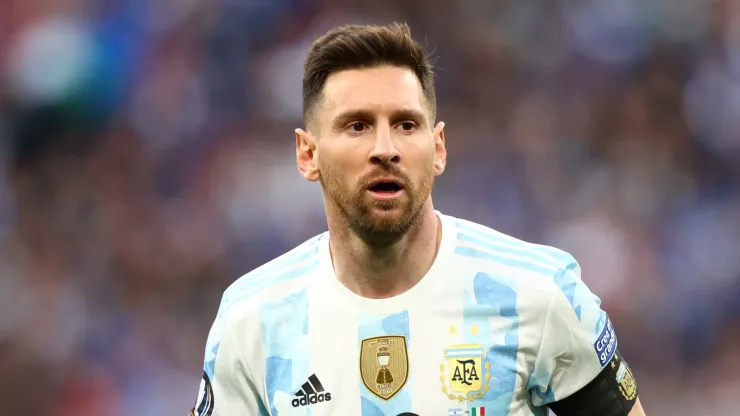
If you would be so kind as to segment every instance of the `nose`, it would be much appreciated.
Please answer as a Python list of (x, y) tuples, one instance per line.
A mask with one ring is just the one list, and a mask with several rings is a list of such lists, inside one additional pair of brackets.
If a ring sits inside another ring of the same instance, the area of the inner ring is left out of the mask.
[(376, 135), (374, 145), (369, 156), (372, 164), (381, 164), (385, 165), (393, 163), (398, 163), (400, 160), (400, 153), (395, 145), (391, 134), (391, 130), (389, 126), (385, 126), (381, 128), (376, 129)]

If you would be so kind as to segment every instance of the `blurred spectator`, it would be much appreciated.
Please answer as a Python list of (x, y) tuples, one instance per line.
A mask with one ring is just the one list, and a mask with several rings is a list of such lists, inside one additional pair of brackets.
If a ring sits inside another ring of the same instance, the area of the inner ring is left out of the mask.
[(418, 0), (380, 1), (347, 0), (211, 1), (69, 0), (0, 2), (0, 166), (0, 303), (0, 373), (4, 415), (184, 415), (195, 399), (205, 339), (224, 288), (243, 273), (325, 229), (319, 186), (303, 181), (294, 169), (293, 128), (301, 126), (300, 83), (305, 52), (313, 38), (335, 24), (407, 20), (437, 58), (439, 116), (447, 125), (450, 166), (434, 191), (439, 210), (486, 224), (525, 239), (567, 249), (581, 261), (586, 283), (599, 295), (619, 330), (620, 346), (634, 365), (646, 411), (651, 415), (730, 415), (737, 408), (740, 364), (740, 155), (740, 2), (726, 0), (465, 1), (434, 8)]

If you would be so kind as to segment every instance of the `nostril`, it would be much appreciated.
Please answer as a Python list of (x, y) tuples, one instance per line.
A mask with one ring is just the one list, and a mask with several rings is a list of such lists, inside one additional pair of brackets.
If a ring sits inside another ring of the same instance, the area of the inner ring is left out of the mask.
[(371, 163), (377, 165), (396, 164), (400, 162), (400, 156), (396, 154), (394, 155), (376, 155), (371, 156)]

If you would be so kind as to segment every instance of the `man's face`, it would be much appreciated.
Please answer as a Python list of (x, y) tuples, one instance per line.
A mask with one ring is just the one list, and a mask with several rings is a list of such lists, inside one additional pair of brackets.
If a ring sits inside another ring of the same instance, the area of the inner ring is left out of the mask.
[(435, 176), (442, 173), (446, 156), (441, 123), (433, 130), (420, 82), (411, 70), (398, 67), (383, 66), (367, 69), (341, 71), (329, 76), (323, 91), (324, 100), (315, 111), (314, 120), (316, 140), (313, 160), (328, 204), (342, 217), (353, 231), (368, 243), (387, 244), (395, 242), (408, 232), (419, 217), (430, 196)]

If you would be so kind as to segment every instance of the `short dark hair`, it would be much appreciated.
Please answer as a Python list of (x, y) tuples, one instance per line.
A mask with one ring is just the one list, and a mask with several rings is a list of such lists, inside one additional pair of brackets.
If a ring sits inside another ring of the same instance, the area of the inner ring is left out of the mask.
[(421, 44), (411, 37), (411, 31), (407, 23), (396, 23), (386, 25), (344, 25), (333, 29), (317, 39), (310, 47), (304, 65), (304, 76), (302, 85), (303, 103), (303, 121), (308, 126), (314, 107), (321, 101), (324, 86), (330, 74), (344, 70), (369, 68), (386, 65), (409, 68), (415, 73), (421, 84), (427, 103), (431, 122), (436, 118), (436, 103), (433, 64)]

